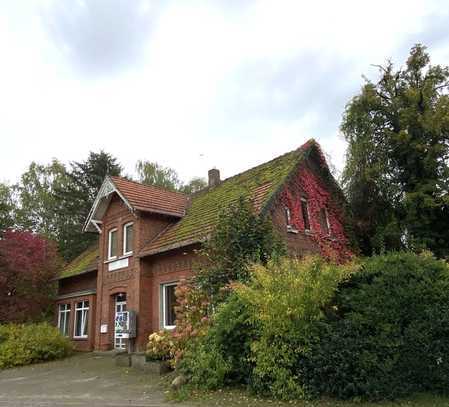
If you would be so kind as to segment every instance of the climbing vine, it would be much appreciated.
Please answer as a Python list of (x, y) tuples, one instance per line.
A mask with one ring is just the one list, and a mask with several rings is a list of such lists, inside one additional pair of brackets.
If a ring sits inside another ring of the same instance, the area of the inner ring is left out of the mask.
[[(342, 208), (338, 207), (330, 192), (319, 178), (308, 167), (303, 167), (298, 173), (295, 179), (292, 180), (291, 187), (284, 190), (281, 196), (281, 203), (290, 210), (290, 222), (292, 227), (300, 232), (306, 233), (319, 247), (322, 255), (327, 258), (341, 263), (352, 258), (352, 253), (348, 247), (348, 240), (343, 225), (344, 214)], [(302, 207), (303, 203), (300, 198), (305, 198), (307, 202), (310, 230), (305, 231), (304, 219), (302, 213)], [(320, 222), (320, 210), (325, 210), (327, 215), (328, 229)], [(301, 191), (301, 194), (296, 193), (292, 191)]]

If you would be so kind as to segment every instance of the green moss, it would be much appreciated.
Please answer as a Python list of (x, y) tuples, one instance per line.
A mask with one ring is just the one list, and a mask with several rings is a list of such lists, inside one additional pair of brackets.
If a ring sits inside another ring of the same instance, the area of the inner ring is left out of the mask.
[(307, 143), (307, 147), (290, 152), (268, 162), (225, 180), (219, 186), (204, 191), (192, 197), (192, 201), (185, 217), (150, 246), (150, 249), (173, 245), (184, 241), (200, 239), (206, 236), (216, 225), (221, 209), (228, 206), (242, 197), (249, 199), (258, 199), (260, 209), (262, 210), (285, 182), (290, 173), (296, 168), (304, 156), (304, 151), (316, 143)]
[(83, 273), (83, 272), (95, 269), (97, 262), (97, 257), (99, 256), (99, 252), (97, 244), (96, 244), (81, 254), (66, 266), (60, 274), (59, 278), (64, 278), (74, 276)]

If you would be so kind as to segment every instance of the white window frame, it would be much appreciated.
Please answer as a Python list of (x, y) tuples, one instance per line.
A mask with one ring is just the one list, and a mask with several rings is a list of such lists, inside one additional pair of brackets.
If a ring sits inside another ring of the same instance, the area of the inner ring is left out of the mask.
[(179, 285), (177, 281), (174, 282), (166, 283), (161, 284), (161, 317), (162, 321), (161, 326), (164, 329), (171, 330), (176, 328), (176, 325), (166, 325), (166, 318), (167, 314), (166, 303), (166, 288), (168, 287), (175, 286)]
[[(127, 252), (126, 250), (127, 238), (127, 234), (126, 232), (128, 227), (133, 226), (133, 222), (130, 222), (123, 225), (123, 255), (131, 255), (133, 252), (133, 250), (131, 250)], [(133, 246), (134, 244), (134, 238), (133, 240)], [(134, 234), (134, 229), (133, 232)]]
[[(306, 203), (307, 215), (308, 219), (309, 227), (310, 228), (306, 229), (305, 224), (305, 219), (303, 219), (304, 223), (304, 228), (305, 232), (311, 232), (312, 230), (312, 226), (310, 214), (309, 205), (308, 200), (305, 198), (301, 198), (301, 204), (302, 206), (304, 202)], [(302, 207), (301, 209), (301, 215), (302, 213)]]
[(331, 229), (329, 219), (327, 207), (322, 208), (324, 209), (325, 219), (328, 231), (327, 235), (325, 236), (331, 236)]
[[(114, 229), (109, 230), (108, 235), (108, 260), (113, 260), (117, 258), (117, 255), (113, 256), (111, 256), (112, 244), (111, 237), (112, 233), (116, 232), (117, 234), (118, 230), (117, 228), (112, 228)], [(117, 235), (116, 234), (118, 240), (118, 233)], [(118, 245), (117, 247), (117, 252), (118, 250)]]
[(296, 233), (298, 233), (297, 229), (293, 227), (292, 223), (291, 222), (291, 211), (289, 207), (287, 206), (284, 207), (286, 217), (287, 227), (287, 232)]
[[(87, 300), (76, 302), (74, 312), (75, 310), (74, 321), (74, 333), (73, 337), (79, 339), (84, 339), (88, 338), (89, 318), (89, 312), (90, 304), (86, 306), (85, 305), (86, 301), (88, 303), (90, 302)], [(84, 331), (83, 326), (85, 329), (86, 335), (76, 335), (76, 328), (78, 317), (78, 311), (81, 311), (81, 327), (82, 331)], [(79, 307), (80, 303), (82, 305)], [(87, 311), (86, 313), (83, 311)], [(87, 319), (86, 317), (87, 314)]]
[[(58, 304), (58, 328), (61, 333), (62, 334), (67, 337), (69, 336), (69, 327), (70, 313), (71, 309), (70, 307), (70, 303), (66, 303), (62, 304)], [(64, 327), (67, 326), (67, 332), (66, 334), (62, 333), (61, 329), (61, 325), (62, 317), (63, 313), (65, 317), (64, 320)]]

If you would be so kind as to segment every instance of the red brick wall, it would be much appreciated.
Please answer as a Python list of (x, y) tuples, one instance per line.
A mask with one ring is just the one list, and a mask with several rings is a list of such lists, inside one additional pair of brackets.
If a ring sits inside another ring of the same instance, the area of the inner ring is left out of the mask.
[[(65, 299), (61, 299), (56, 302), (56, 324), (58, 320), (58, 314), (59, 304), (70, 304), (69, 329), (69, 337), (72, 341), (76, 350), (81, 351), (90, 351), (94, 349), (95, 332), (96, 320), (96, 295), (93, 294)], [(75, 309), (76, 303), (87, 300), (89, 303), (88, 326), (88, 338), (74, 338)]]

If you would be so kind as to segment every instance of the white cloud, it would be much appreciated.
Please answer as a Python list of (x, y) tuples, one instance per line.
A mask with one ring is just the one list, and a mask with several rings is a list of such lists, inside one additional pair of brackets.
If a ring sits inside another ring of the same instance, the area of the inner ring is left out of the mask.
[[(213, 2), (94, 0), (76, 3), (69, 0), (35, 1), (0, 4), (0, 90), (1, 179), (15, 181), (31, 160), (47, 162), (54, 156), (66, 162), (85, 158), (89, 150), (103, 149), (117, 156), (129, 173), (133, 173), (135, 160), (144, 158), (174, 167), (184, 179), (204, 174), (215, 165), (226, 177), (295, 148), (311, 137), (317, 138), (339, 169), (343, 167), (345, 143), (339, 135), (338, 126), (345, 104), (362, 84), (361, 74), (376, 75), (371, 63), (381, 63), (391, 56), (400, 64), (415, 41), (426, 38), (436, 62), (444, 63), (449, 52), (444, 40), (449, 34), (445, 24), (433, 27), (434, 16), (441, 14), (442, 1), (379, 1), (375, 3), (356, 1), (279, 1)], [(72, 26), (70, 30), (56, 29), (54, 17), (69, 15)], [(124, 12), (131, 23), (122, 23)]]

